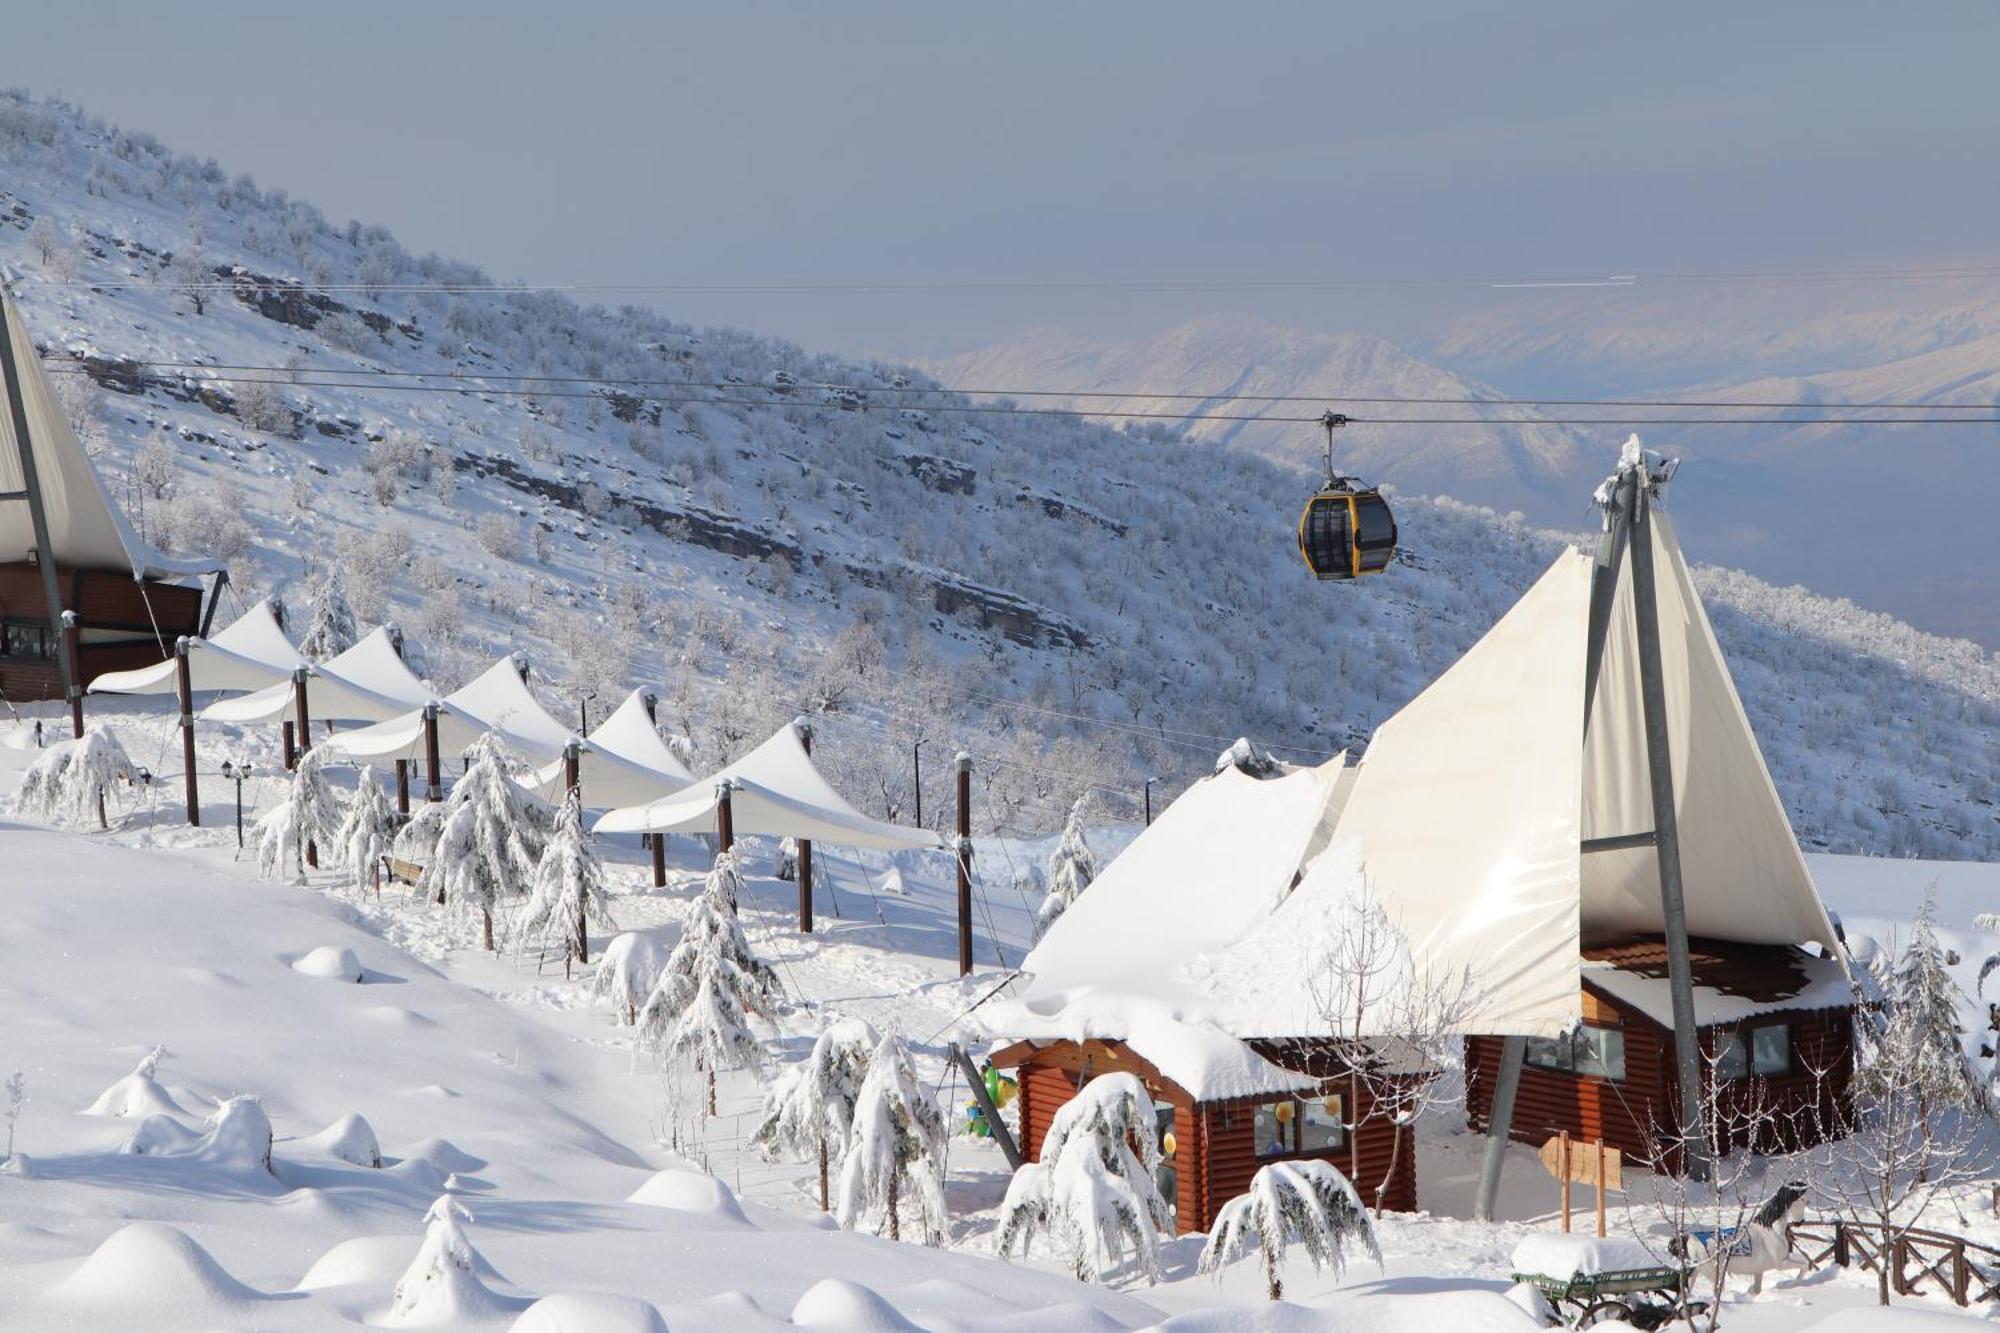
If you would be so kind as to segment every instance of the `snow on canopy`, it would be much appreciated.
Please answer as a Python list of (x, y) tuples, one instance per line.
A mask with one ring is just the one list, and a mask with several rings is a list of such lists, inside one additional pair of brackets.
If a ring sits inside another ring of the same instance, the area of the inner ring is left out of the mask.
[[(584, 801), (590, 807), (603, 809), (639, 805), (686, 789), (695, 778), (660, 735), (646, 707), (646, 690), (636, 689), (589, 734), (579, 757), (579, 777)], [(543, 767), (529, 787), (546, 802), (560, 802), (566, 786), (565, 763), (559, 759)]]
[[(221, 559), (169, 557), (139, 536), (109, 496), (55, 396), (12, 298), (0, 287), (0, 314), (5, 320), (39, 486), (44, 499), (51, 547), (57, 564), (65, 568), (129, 570), (135, 579), (174, 579), (214, 572), (225, 567)], [(24, 562), (37, 550), (31, 512), (26, 504), (0, 505), (0, 563)], [(12, 418), (0, 393), (0, 492), (20, 492), (26, 488)]]
[[(1370, 884), (1426, 966), (1438, 974), (1466, 970), (1482, 988), (1469, 1027), (1494, 1034), (1557, 1035), (1580, 1019), (1581, 949), (1589, 943), (1664, 930), (1656, 855), (1651, 848), (1583, 854), (1582, 840), (1649, 832), (1653, 822), (1639, 683), (1632, 559), (1622, 561), (1588, 734), (1580, 740), (1593, 560), (1572, 548), (1462, 659), (1375, 733), (1338, 826), (1341, 839), (1356, 839)], [(1838, 957), (1838, 942), (1757, 746), (1669, 519), (1655, 507), (1648, 527), (1655, 567), (1669, 751), (1672, 758), (1688, 930), (1691, 936), (1751, 944), (1816, 944)], [(1322, 857), (1294, 894), (1301, 912), (1346, 891), (1350, 872)]]
[(1015, 997), (989, 1005), (973, 1020), (986, 1035), (1020, 1041), (1118, 1039), (1188, 1093), (1202, 1099), (1285, 1093), (1312, 1086), (1314, 1081), (1265, 1060), (1244, 1043), (1245, 1037), (1306, 1035), (1289, 1018), (1274, 1023), (1206, 981), (1221, 958), (1277, 910), (1324, 841), (1352, 775), (1343, 755), (1316, 767), (1289, 768), (1262, 780), (1231, 764), (1192, 785), (1120, 854), (1054, 924), (1021, 965), (1027, 981)]
[[(255, 691), (282, 684), (288, 689), (295, 670), (308, 664), (281, 627), (269, 601), (260, 599), (222, 630), (208, 638), (191, 638), (188, 642), (190, 679), (193, 692), (236, 692)], [(178, 690), (176, 657), (171, 655), (148, 667), (106, 673), (89, 682), (89, 692), (143, 695), (172, 694)]]
[[(310, 669), (306, 683), (308, 715), (314, 720), (335, 719), (345, 721), (373, 722), (389, 720), (429, 701), (434, 694), (408, 667), (397, 650), (391, 629), (379, 626), (347, 650)], [(294, 686), (288, 681), (243, 696), (217, 701), (201, 712), (202, 720), (244, 724), (280, 720), (294, 716)]]
[[(509, 747), (534, 760), (545, 761), (560, 756), (573, 734), (545, 711), (524, 682), (521, 657), (504, 655), (478, 677), (450, 695), (435, 700), (440, 754), (457, 754), (488, 732), (498, 733)], [(424, 713), (420, 707), (370, 726), (339, 734), (322, 743), (333, 752), (354, 759), (416, 756), (424, 747)]]
[(789, 836), (844, 846), (893, 850), (938, 847), (938, 837), (928, 831), (878, 822), (852, 807), (814, 766), (795, 723), (784, 726), (748, 754), (712, 774), (690, 783), (683, 792), (647, 803), (614, 809), (602, 816), (592, 828), (596, 832), (716, 833), (722, 784), (730, 785), (732, 828), (735, 835)]

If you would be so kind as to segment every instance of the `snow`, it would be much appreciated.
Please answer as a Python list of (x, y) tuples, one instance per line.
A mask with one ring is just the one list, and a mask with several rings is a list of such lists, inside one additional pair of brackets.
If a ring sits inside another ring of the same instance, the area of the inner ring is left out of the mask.
[(359, 983), (364, 979), (364, 971), (355, 952), (347, 946), (321, 945), (307, 952), (291, 963), (293, 970), (305, 975), (323, 979)]
[(647, 1303), (633, 1298), (604, 1293), (555, 1293), (539, 1299), (508, 1327), (508, 1333), (669, 1333), (656, 1308)]
[[(1694, 986), (1695, 1011), (1700, 1025), (1727, 1024), (1782, 1010), (1810, 1010), (1851, 1007), (1853, 1000), (1852, 983), (1838, 960), (1799, 953), (1794, 960), (1804, 973), (1800, 986), (1789, 995), (1761, 1001), (1701, 985)], [(1586, 959), (1582, 968), (1587, 983), (1670, 1030), (1673, 1022), (1669, 982), (1665, 977), (1645, 976), (1613, 967), (1608, 963)]]
[(1643, 1243), (1629, 1237), (1613, 1236), (1602, 1238), (1578, 1234), (1535, 1234), (1525, 1238), (1513, 1249), (1510, 1263), (1518, 1274), (1544, 1276), (1559, 1280), (1573, 1277), (1661, 1267), (1662, 1260)]
[(59, 1306), (68, 1306), (91, 1319), (111, 1319), (120, 1314), (160, 1321), (161, 1325), (265, 1317), (256, 1307), (271, 1298), (244, 1285), (226, 1272), (206, 1250), (179, 1229), (157, 1222), (134, 1222), (113, 1233), (67, 1276), (50, 1285), (42, 1299)]
[(656, 1173), (626, 1198), (628, 1202), (669, 1209), (699, 1217), (705, 1226), (726, 1229), (751, 1226), (737, 1199), (724, 1183), (705, 1173), (681, 1168), (666, 1168)]

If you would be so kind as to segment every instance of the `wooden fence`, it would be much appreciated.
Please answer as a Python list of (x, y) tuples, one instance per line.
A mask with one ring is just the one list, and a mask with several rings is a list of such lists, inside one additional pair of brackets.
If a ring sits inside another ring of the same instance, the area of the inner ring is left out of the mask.
[(1814, 1268), (1827, 1262), (1872, 1272), (1882, 1272), (1886, 1256), (1890, 1288), (1897, 1295), (1917, 1295), (1929, 1289), (1940, 1290), (1961, 1306), (2000, 1299), (2000, 1250), (1959, 1236), (1921, 1229), (1886, 1229), (1880, 1224), (1834, 1219), (1810, 1219), (1790, 1228), (1791, 1241)]

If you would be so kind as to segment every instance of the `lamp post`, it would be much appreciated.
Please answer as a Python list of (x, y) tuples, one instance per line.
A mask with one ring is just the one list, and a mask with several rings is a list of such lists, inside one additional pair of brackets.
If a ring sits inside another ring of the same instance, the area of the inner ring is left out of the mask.
[(226, 760), (221, 764), (221, 772), (225, 779), (233, 780), (235, 784), (236, 806), (235, 818), (239, 849), (244, 846), (242, 790), (244, 782), (251, 776), (251, 766), (247, 761), (239, 764)]
[(916, 826), (923, 827), (921, 768), (920, 751), (925, 742), (921, 737), (914, 741), (912, 748), (915, 819)]

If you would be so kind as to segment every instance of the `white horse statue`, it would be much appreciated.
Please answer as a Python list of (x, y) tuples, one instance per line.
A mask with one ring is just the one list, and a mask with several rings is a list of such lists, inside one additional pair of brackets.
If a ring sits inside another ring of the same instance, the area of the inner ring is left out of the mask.
[(1793, 1250), (1789, 1231), (1805, 1217), (1807, 1186), (1793, 1181), (1779, 1188), (1743, 1226), (1718, 1230), (1689, 1230), (1684, 1248), (1686, 1257), (1698, 1267), (1708, 1267), (1722, 1281), (1733, 1275), (1751, 1275), (1750, 1295), (1760, 1294), (1764, 1274), (1778, 1269), (1807, 1272), (1811, 1265)]

